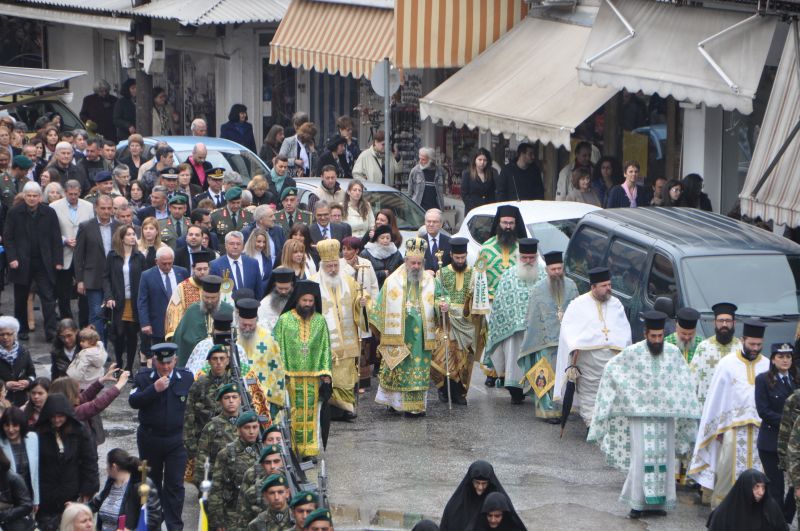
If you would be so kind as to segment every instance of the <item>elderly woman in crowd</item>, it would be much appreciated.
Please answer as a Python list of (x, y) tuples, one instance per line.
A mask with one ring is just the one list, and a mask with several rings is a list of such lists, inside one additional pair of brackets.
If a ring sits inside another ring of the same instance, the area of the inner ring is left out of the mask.
[(444, 210), (444, 197), (445, 177), (443, 169), (434, 162), (434, 150), (428, 146), (419, 149), (419, 163), (410, 171), (408, 182), (408, 195), (426, 211), (433, 208)]
[(32, 359), (27, 349), (19, 343), (17, 337), (20, 327), (19, 322), (14, 317), (6, 316), (0, 316), (0, 380), (5, 381), (8, 391), (7, 398), (13, 405), (21, 406), (27, 401), (27, 392), (36, 378), (36, 374)]
[(43, 198), (43, 202), (48, 205), (60, 199), (64, 198), (65, 194), (64, 189), (60, 183), (56, 182), (49, 182), (44, 189)]
[(86, 505), (82, 503), (70, 503), (66, 508), (61, 516), (60, 523), (57, 527), (58, 531), (94, 531), (94, 518), (91, 509)]

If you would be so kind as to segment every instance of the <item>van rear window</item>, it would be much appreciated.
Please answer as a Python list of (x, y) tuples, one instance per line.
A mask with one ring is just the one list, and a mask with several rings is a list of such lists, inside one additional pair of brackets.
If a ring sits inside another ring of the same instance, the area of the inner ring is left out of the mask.
[(608, 235), (604, 232), (588, 226), (582, 226), (572, 238), (569, 247), (569, 253), (567, 266), (570, 271), (583, 278), (588, 279), (588, 271), (595, 267), (605, 264), (604, 258), (608, 241)]

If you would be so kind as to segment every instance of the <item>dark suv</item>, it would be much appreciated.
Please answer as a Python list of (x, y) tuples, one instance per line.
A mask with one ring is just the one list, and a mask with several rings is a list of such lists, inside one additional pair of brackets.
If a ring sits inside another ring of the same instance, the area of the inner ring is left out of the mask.
[(589, 290), (587, 270), (605, 264), (611, 271), (613, 291), (625, 307), (635, 340), (642, 339), (643, 329), (640, 313), (653, 308), (657, 298), (669, 298), (676, 308), (691, 306), (702, 313), (698, 331), (706, 338), (714, 333), (711, 305), (724, 300), (738, 305), (737, 330), (741, 330), (741, 319), (748, 317), (760, 318), (768, 324), (765, 343), (794, 341), (800, 310), (798, 299), (800, 292), (800, 246), (787, 239), (747, 224), (719, 215), (688, 208), (631, 208), (595, 211), (583, 217), (569, 243), (565, 257), (568, 276), (577, 282), (580, 292)]

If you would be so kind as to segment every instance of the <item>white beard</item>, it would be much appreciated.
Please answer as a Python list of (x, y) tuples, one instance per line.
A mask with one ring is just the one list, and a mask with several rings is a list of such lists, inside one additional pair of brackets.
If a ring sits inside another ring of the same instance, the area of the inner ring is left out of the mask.
[(517, 263), (517, 273), (520, 280), (527, 281), (532, 281), (538, 278), (538, 264), (529, 264)]
[(342, 284), (342, 280), (339, 274), (331, 276), (327, 273), (323, 271), (320, 276), (321, 284), (329, 288), (336, 290), (340, 288)]

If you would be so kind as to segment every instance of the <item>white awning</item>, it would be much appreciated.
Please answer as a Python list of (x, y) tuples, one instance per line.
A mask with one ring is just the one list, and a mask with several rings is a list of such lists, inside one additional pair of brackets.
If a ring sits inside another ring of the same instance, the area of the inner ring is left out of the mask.
[(529, 17), (520, 22), (508, 33), (434, 90), (420, 100), (421, 118), (430, 117), (433, 121), (489, 130), (495, 134), (514, 135), (521, 138), (570, 148), (570, 135), (575, 128), (615, 94), (615, 89), (588, 86), (579, 84), (575, 67), (579, 61), (591, 30), (583, 26)]
[(752, 112), (752, 102), (760, 79), (777, 21), (776, 17), (751, 16), (744, 13), (697, 7), (678, 6), (671, 3), (648, 0), (605, 0), (600, 9), (578, 68), (581, 83), (651, 94), (715, 106), (748, 114)]
[(199, 25), (256, 23), (279, 22), (288, 10), (289, 0), (193, 0), (189, 10), (187, 0), (158, 0), (127, 10), (131, 13), (151, 18), (175, 20), (182, 24)]
[(786, 147), (784, 152), (767, 176), (767, 169), (776, 158), (794, 128), (800, 124), (800, 72), (798, 42), (798, 24), (795, 20), (791, 25), (758, 137), (740, 198), (742, 214), (754, 218), (760, 217), (764, 220), (795, 227), (800, 225), (800, 134), (796, 134)]
[(133, 20), (129, 18), (80, 13), (47, 8), (32, 7), (16, 4), (0, 3), (0, 15), (4, 15), (49, 22), (94, 28), (100, 28), (123, 32), (130, 32)]
[(53, 70), (30, 68), (0, 66), (0, 97), (12, 95), (50, 86), (62, 83), (70, 79), (81, 76), (87, 72), (79, 71)]

